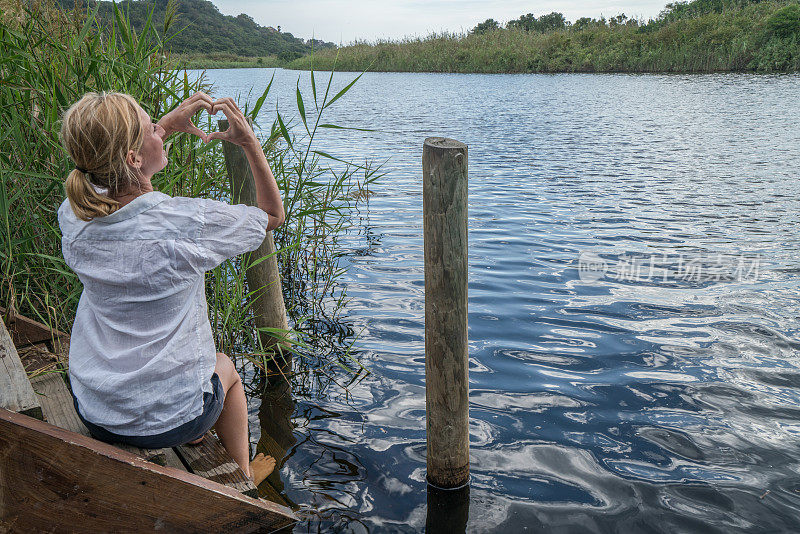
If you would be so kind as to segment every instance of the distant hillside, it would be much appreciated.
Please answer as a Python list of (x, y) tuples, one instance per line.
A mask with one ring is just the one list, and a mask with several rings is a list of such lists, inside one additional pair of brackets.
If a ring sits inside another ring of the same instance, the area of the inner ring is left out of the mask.
[[(288, 61), (310, 53), (312, 41), (295, 37), (290, 33), (280, 32), (278, 28), (260, 26), (250, 16), (243, 14), (236, 16), (223, 15), (213, 3), (207, 0), (177, 0), (177, 20), (171, 27), (167, 36), (172, 38), (165, 47), (175, 54), (201, 54), (226, 53), (241, 56), (276, 56), (280, 59)], [(152, 25), (162, 34), (165, 16), (168, 10), (168, 0), (146, 0), (134, 1), (128, 0), (116, 3), (120, 9), (127, 14), (134, 28), (140, 30), (146, 22), (149, 12), (153, 9)], [(101, 1), (98, 18), (105, 22), (113, 21), (113, 6), (111, 1)], [(75, 0), (56, 0), (64, 10), (72, 10), (76, 4)], [(333, 43), (314, 40), (314, 49), (334, 47)], [(92, 10), (98, 2), (90, 0), (87, 7)], [(78, 4), (86, 7), (87, 2), (78, 0)]]

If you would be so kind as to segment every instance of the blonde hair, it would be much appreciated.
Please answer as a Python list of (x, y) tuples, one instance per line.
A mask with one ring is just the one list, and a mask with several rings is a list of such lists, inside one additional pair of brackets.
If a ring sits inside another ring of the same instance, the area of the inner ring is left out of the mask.
[[(65, 183), (65, 189), (73, 211), (78, 218), (87, 221), (108, 215), (119, 209), (119, 203), (111, 197), (128, 191), (132, 186), (139, 186), (138, 175), (127, 163), (125, 158), (130, 150), (138, 152), (143, 145), (144, 133), (138, 113), (138, 104), (131, 96), (123, 93), (104, 92), (89, 92), (64, 112), (60, 133), (61, 141), (76, 167), (69, 174)], [(107, 190), (107, 195), (97, 191), (94, 186)]]

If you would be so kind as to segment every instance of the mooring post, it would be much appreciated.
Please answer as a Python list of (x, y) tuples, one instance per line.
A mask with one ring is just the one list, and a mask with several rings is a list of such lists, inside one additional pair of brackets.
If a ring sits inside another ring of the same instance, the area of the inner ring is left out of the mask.
[[(268, 257), (255, 265), (251, 265), (246, 272), (247, 285), (250, 291), (256, 291), (251, 307), (254, 314), (256, 326), (260, 328), (275, 328), (287, 330), (288, 325), (274, 243), (273, 232), (269, 231), (260, 247), (251, 253), (245, 260), (250, 265), (261, 258)], [(242, 147), (227, 141), (222, 141), (223, 151), (232, 194), (232, 203), (237, 204), (241, 203), (253, 206), (257, 205), (256, 191), (252, 170)], [(260, 331), (259, 337), (264, 348), (282, 356), (281, 366), (288, 364), (291, 356), (287, 343), (282, 342), (279, 348), (277, 339), (268, 333)], [(219, 131), (225, 131), (228, 127), (228, 120), (218, 120)], [(248, 118), (251, 128), (253, 121)]]
[(451, 139), (432, 137), (425, 140), (423, 148), (423, 183), (425, 294), (425, 340), (427, 451), (427, 478), (429, 483), (442, 489), (459, 488), (468, 483), (469, 473), (467, 303), (467, 192), (468, 178), (467, 145)]

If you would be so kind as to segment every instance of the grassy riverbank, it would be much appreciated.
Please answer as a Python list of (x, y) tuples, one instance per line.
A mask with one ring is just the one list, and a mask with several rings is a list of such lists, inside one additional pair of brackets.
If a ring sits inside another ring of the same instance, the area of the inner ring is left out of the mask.
[(776, 0), (754, 3), (743, 0), (696, 0), (690, 3), (670, 4), (659, 17), (646, 23), (621, 17), (606, 20), (584, 19), (549, 30), (527, 29), (536, 25), (518, 23), (496, 28), (489, 24), (466, 34), (444, 34), (412, 39), (371, 43), (358, 43), (335, 50), (321, 50), (290, 63), (289, 68), (326, 70), (336, 65), (337, 70), (358, 71), (456, 72), (469, 73), (590, 72), (722, 72), (726, 71), (787, 72), (800, 70), (800, 4), (795, 0)]
[[(203, 77), (193, 80), (177, 69), (151, 25), (136, 33), (121, 11), (115, 10), (113, 30), (120, 40), (102, 38), (85, 12), (66, 12), (47, 6), (0, 0), (0, 122), (3, 126), (0, 144), (0, 305), (69, 333), (83, 286), (61, 256), (61, 237), (55, 213), (65, 197), (64, 181), (73, 165), (58, 139), (62, 112), (88, 91), (120, 91), (132, 95), (152, 117), (160, 117), (200, 89), (216, 97), (233, 96), (214, 94)], [(277, 113), (261, 142), (279, 186), (287, 215), (286, 222), (274, 232), (291, 332), (271, 332), (295, 339), (296, 353), (311, 363), (300, 368), (317, 372), (336, 364), (352, 367), (347, 336), (333, 336), (327, 331), (348, 331), (338, 322), (345, 291), (337, 284), (340, 257), (339, 236), (350, 223), (351, 213), (368, 197), (367, 188), (378, 177), (373, 168), (352, 164), (343, 172), (339, 161), (335, 170), (329, 165), (332, 159), (314, 144), (315, 122), (327, 107), (345, 93), (333, 95), (324, 90), (328, 78), (305, 108), (301, 94), (293, 95), (304, 122), (295, 129)], [(240, 257), (224, 263), (206, 275), (207, 301), (217, 349), (233, 356), (237, 364), (264, 365), (266, 357), (248, 305), (249, 292), (260, 290), (246, 287), (244, 273), (250, 260)], [(154, 188), (170, 195), (230, 200), (231, 192), (220, 142), (204, 143), (190, 134), (176, 134), (170, 138), (169, 165), (153, 177)], [(254, 119), (266, 104), (270, 86), (253, 105), (240, 104), (245, 114)], [(205, 114), (196, 126), (210, 133), (217, 123)]]
[(212, 54), (173, 54), (172, 58), (178, 68), (193, 69), (249, 68), (279, 68), (288, 66), (288, 62), (280, 59), (276, 56), (252, 57), (230, 54), (214, 53)]

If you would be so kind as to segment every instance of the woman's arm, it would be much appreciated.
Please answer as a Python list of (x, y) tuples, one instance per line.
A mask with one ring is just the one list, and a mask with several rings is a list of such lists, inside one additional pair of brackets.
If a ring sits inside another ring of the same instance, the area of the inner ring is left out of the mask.
[(272, 230), (284, 222), (285, 214), (280, 192), (261, 145), (255, 134), (241, 111), (232, 98), (224, 98), (214, 101), (210, 112), (213, 116), (217, 110), (222, 110), (229, 122), (229, 128), (223, 132), (213, 132), (208, 135), (208, 142), (218, 138), (242, 146), (253, 173), (258, 207), (269, 215), (269, 225), (267, 230)]
[(262, 146), (254, 136), (254, 142), (242, 145), (253, 173), (256, 191), (257, 205), (270, 216), (270, 224), (266, 230), (271, 230), (283, 223), (285, 219), (285, 214), (278, 186), (266, 159)]

